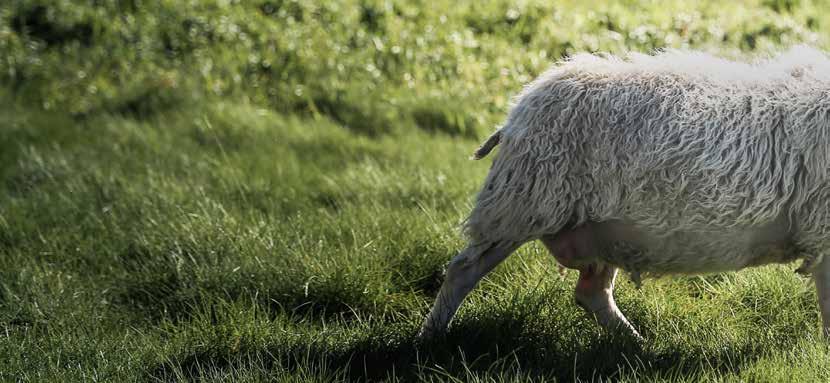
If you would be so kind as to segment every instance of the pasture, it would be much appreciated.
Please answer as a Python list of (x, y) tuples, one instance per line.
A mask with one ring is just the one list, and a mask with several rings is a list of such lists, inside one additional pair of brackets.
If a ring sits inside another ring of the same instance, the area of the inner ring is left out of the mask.
[(504, 118), (512, 96), (556, 60), (580, 51), (649, 51), (665, 47), (705, 49), (728, 56), (763, 54), (803, 41), (826, 49), (830, 30), (830, 3), (809, 0), (683, 1), (628, 0), (604, 4), (581, 1), (372, 1), (146, 1), (134, 0), (78, 1), (11, 0), (0, 3), (0, 381), (481, 381), (830, 381), (830, 349), (819, 337), (820, 322), (813, 282), (794, 273), (795, 263), (716, 275), (647, 279), (639, 290), (621, 273), (616, 294), (618, 304), (646, 339), (643, 344), (599, 329), (572, 300), (576, 273), (561, 275), (553, 258), (537, 243), (526, 245), (485, 279), (463, 305), (448, 336), (419, 345), (414, 337), (441, 283), (443, 266), (465, 244), (458, 230), (492, 160), (468, 161), (473, 150)]

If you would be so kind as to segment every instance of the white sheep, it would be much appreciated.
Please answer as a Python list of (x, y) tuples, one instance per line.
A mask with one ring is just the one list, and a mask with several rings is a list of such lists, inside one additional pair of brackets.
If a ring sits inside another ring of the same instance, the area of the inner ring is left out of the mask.
[(605, 328), (622, 327), (638, 338), (638, 333), (617, 308), (612, 294), (617, 268), (627, 270), (638, 285), (641, 275), (723, 272), (757, 265), (803, 260), (798, 272), (814, 275), (825, 334), (830, 334), (830, 262), (822, 257), (830, 247), (830, 60), (820, 51), (802, 45), (774, 58), (748, 63), (731, 61), (703, 53), (670, 50), (653, 55), (631, 54), (623, 58), (582, 54), (558, 64), (535, 80), (518, 96), (504, 126), (491, 136), (474, 155), (478, 160), (500, 143), (501, 147), (464, 228), (470, 245), (450, 261), (443, 285), (420, 333), (423, 338), (445, 331), (462, 300), (485, 275), (522, 244), (539, 238), (564, 267), (580, 270), (575, 292), (577, 302)]

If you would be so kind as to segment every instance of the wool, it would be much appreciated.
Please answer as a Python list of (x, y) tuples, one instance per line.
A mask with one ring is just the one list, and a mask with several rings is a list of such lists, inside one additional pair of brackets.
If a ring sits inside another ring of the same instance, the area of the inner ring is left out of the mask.
[[(667, 257), (683, 257), (682, 248), (692, 242), (717, 257), (736, 252), (741, 241), (771, 227), (785, 227), (807, 262), (814, 262), (827, 247), (830, 230), (830, 61), (824, 53), (801, 45), (774, 57), (743, 62), (698, 52), (667, 50), (653, 55), (631, 54), (624, 56), (581, 54), (558, 63), (527, 86), (515, 99), (505, 123), (475, 154), (482, 158), (498, 143), (500, 148), (463, 229), (472, 242), (524, 242), (590, 222), (620, 221), (635, 226), (653, 237), (678, 239), (678, 244)], [(648, 270), (647, 260), (626, 259), (629, 270)], [(682, 262), (666, 259), (662, 269), (670, 271)]]

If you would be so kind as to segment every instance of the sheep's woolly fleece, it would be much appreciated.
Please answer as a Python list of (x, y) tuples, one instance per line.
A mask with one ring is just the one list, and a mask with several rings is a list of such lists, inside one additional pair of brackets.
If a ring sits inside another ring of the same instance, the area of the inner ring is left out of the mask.
[(500, 150), (464, 228), (473, 243), (503, 241), (524, 242), (590, 221), (620, 220), (632, 223), (658, 237), (680, 232), (712, 233), (750, 230), (784, 220), (798, 245), (807, 248), (830, 248), (830, 180), (830, 62), (824, 53), (802, 45), (772, 58), (747, 63), (732, 61), (704, 53), (668, 50), (654, 55), (631, 54), (623, 58), (582, 53), (556, 65), (526, 87), (516, 99), (505, 124), (485, 145), (479, 156), (500, 142)]

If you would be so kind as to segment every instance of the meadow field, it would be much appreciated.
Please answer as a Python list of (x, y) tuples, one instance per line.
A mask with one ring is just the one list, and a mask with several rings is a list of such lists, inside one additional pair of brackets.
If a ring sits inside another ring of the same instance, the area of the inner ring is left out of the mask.
[(459, 230), (491, 161), (469, 161), (471, 152), (504, 118), (512, 96), (552, 63), (577, 52), (651, 51), (662, 48), (699, 48), (729, 56), (764, 54), (801, 42), (825, 48), (830, 34), (830, 2), (805, 0), (687, 1), (549, 1), (353, 0), (331, 1), (252, 0), (158, 1), (126, 0), (7, 0), (0, 3), (0, 381), (364, 381), (716, 381), (731, 382), (830, 381), (830, 347), (818, 336), (820, 323), (813, 282), (794, 273), (795, 265), (770, 266), (725, 274), (648, 280), (637, 290), (624, 273), (618, 281), (617, 302), (647, 340), (641, 344), (618, 334), (603, 332), (573, 301), (574, 271), (561, 277), (554, 259), (537, 243), (528, 244), (491, 274), (467, 300), (447, 336), (420, 345), (414, 336), (441, 283), (444, 265), (465, 244)]

